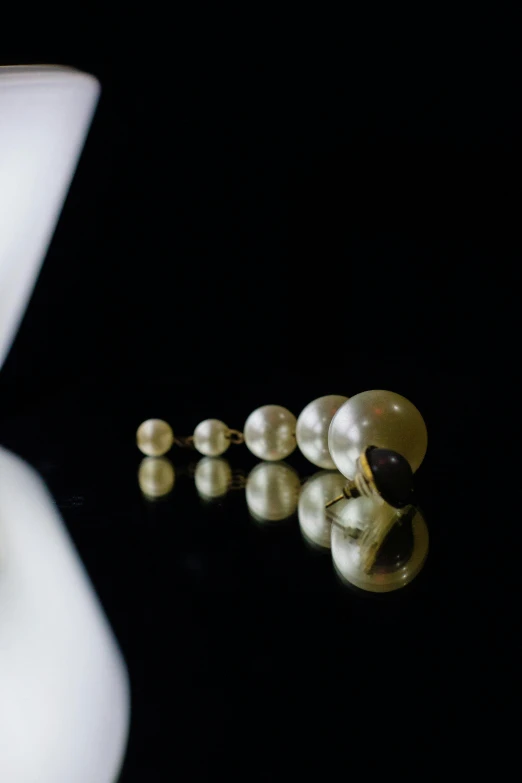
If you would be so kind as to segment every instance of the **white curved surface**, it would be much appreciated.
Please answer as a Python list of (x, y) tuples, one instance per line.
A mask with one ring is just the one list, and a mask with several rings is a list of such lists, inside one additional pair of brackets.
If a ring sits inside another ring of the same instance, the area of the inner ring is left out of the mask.
[(7, 783), (115, 783), (125, 750), (129, 719), (129, 689), (125, 665), (97, 599), (50, 496), (37, 474), (18, 458), (0, 448), (0, 781)]
[[(0, 448), (0, 782), (5, 783), (113, 783), (117, 780), (126, 745), (129, 722), (129, 683), (124, 663), (106, 619), (49, 494), (36, 473), (23, 462)], [(99, 86), (95, 78), (67, 68), (41, 67), (0, 67), (0, 368), (14, 339), (60, 213), (97, 102)]]
[(63, 204), (95, 109), (100, 90), (97, 80), (91, 76), (68, 68), (56, 67), (25, 66), (21, 67), (0, 67), (0, 368), (13, 341), (35, 283)]

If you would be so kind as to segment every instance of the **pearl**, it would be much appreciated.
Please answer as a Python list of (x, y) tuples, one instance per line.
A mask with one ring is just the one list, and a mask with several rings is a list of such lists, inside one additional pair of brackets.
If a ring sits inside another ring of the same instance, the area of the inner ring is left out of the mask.
[(305, 457), (316, 466), (326, 469), (335, 469), (335, 465), (330, 455), (328, 444), (328, 433), (330, 424), (334, 415), (341, 406), (347, 401), (347, 397), (339, 395), (326, 395), (313, 401), (306, 406), (298, 417), (296, 433), (297, 444)]
[(374, 390), (360, 393), (352, 397), (340, 407), (331, 422), (328, 439), (330, 454), (337, 468), (349, 479), (354, 479), (356, 472), (356, 462), (361, 453), (370, 445), (390, 449), (399, 453), (408, 461), (413, 472), (417, 470), (424, 458), (427, 447), (427, 432), (425, 423), (419, 411), (410, 401), (398, 394), (388, 391)]
[(147, 456), (162, 456), (172, 447), (174, 440), (174, 435), (172, 429), (168, 423), (159, 419), (149, 419), (141, 424), (137, 431), (137, 444), (139, 449)]
[(284, 407), (276, 405), (265, 405), (253, 411), (249, 416), (244, 427), (244, 436), (246, 445), (253, 454), (263, 460), (274, 461), (283, 459), (293, 452), (296, 446), (295, 432), (296, 428), (296, 417)]
[(197, 464), (194, 477), (197, 491), (203, 498), (212, 499), (224, 496), (227, 492), (230, 486), (232, 479), (232, 472), (229, 464), (226, 459), (215, 457), (203, 457)]
[(161, 457), (145, 457), (141, 462), (138, 473), (138, 480), (140, 488), (144, 495), (153, 498), (157, 498), (168, 494), (173, 488), (175, 481), (175, 472), (171, 463), (168, 459)]
[[(332, 525), (331, 538), (332, 559), (337, 573), (344, 582), (369, 592), (390, 592), (404, 587), (420, 572), (427, 558), (429, 546), (429, 538), (427, 526), (421, 512), (416, 508), (411, 522), (412, 544), (410, 536), (397, 536), (397, 529), (392, 527), (380, 550), (386, 550), (386, 558), (378, 557), (376, 565), (368, 574), (363, 566), (368, 555), (364, 543), (366, 539), (365, 534), (371, 533), (372, 528), (380, 526), (387, 528), (392, 517), (397, 515), (397, 511), (377, 498), (361, 497), (349, 501), (339, 513), (338, 520), (346, 528), (359, 528), (362, 532), (357, 539), (349, 535), (338, 525)], [(398, 546), (395, 556), (391, 556), (390, 545)], [(406, 543), (405, 552), (400, 551)]]
[(216, 457), (224, 453), (228, 448), (230, 444), (229, 429), (222, 421), (215, 419), (208, 419), (201, 422), (195, 429), (193, 437), (194, 446), (201, 454), (211, 457)]
[(346, 480), (344, 476), (337, 471), (320, 471), (311, 477), (304, 485), (299, 496), (298, 507), (298, 518), (303, 537), (315, 545), (324, 548), (330, 548), (331, 522), (327, 519), (325, 505), (327, 501), (341, 493)]
[(300, 489), (300, 480), (295, 470), (283, 463), (260, 462), (249, 474), (246, 485), (246, 502), (253, 517), (261, 521), (280, 521), (289, 517), (296, 511)]

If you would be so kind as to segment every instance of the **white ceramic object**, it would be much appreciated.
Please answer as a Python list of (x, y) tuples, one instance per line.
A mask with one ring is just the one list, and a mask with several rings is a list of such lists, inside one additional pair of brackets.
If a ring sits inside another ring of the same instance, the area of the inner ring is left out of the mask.
[(81, 151), (99, 95), (99, 84), (92, 76), (70, 69), (58, 67), (23, 66), (19, 67), (0, 67), (0, 367), (16, 334), (51, 239)]
[[(125, 751), (129, 720), (129, 686), (126, 668), (107, 621), (51, 497), (34, 471), (18, 458), (0, 449), (0, 782), (15, 783), (116, 783)], [(13, 341), (57, 222), (99, 95), (99, 85), (93, 77), (66, 68), (46, 67), (0, 68), (0, 368)]]
[[(412, 527), (412, 548), (406, 560), (399, 564), (388, 564), (376, 569), (366, 570), (365, 566), (372, 542), (384, 540), (378, 530), (388, 530), (397, 518), (398, 511), (377, 498), (360, 496), (345, 502), (336, 515), (338, 524), (331, 525), (331, 548), (333, 564), (342, 581), (365, 591), (381, 593), (395, 591), (409, 584), (420, 572), (427, 558), (429, 546), (429, 537), (427, 525), (420, 510), (415, 509), (411, 523)], [(347, 535), (345, 529), (357, 529), (361, 532), (358, 537)]]
[(230, 487), (232, 479), (232, 470), (227, 460), (220, 457), (203, 457), (198, 462), (195, 471), (194, 479), (196, 488), (200, 496), (205, 499), (215, 499), (225, 496)]

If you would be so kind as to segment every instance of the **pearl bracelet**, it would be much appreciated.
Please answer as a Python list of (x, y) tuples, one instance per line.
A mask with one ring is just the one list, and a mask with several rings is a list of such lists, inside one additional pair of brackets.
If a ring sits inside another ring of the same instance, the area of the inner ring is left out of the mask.
[(329, 500), (329, 506), (341, 499), (373, 494), (381, 497), (391, 505), (399, 509), (411, 503), (413, 490), (412, 476), (424, 459), (427, 447), (427, 429), (421, 414), (409, 400), (394, 392), (374, 390), (360, 393), (350, 398), (339, 395), (327, 395), (310, 402), (297, 418), (287, 409), (278, 405), (263, 405), (249, 415), (242, 431), (232, 429), (219, 419), (206, 419), (198, 424), (192, 436), (176, 438), (169, 424), (161, 419), (145, 420), (137, 430), (137, 445), (146, 456), (163, 456), (173, 445), (192, 446), (205, 457), (218, 457), (225, 453), (231, 444), (245, 443), (248, 449), (261, 460), (272, 462), (286, 459), (297, 447), (312, 464), (325, 469), (336, 469), (349, 480), (339, 495)]

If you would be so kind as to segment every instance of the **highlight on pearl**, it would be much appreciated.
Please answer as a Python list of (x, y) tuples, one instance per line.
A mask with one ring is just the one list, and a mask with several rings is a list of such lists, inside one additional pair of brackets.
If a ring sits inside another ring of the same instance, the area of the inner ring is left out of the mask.
[(244, 427), (244, 436), (245, 442), (250, 451), (261, 460), (275, 461), (284, 459), (292, 453), (296, 447), (296, 418), (290, 411), (280, 405), (265, 405), (254, 410), (248, 417)]
[(200, 496), (205, 499), (214, 499), (224, 496), (228, 492), (232, 479), (232, 470), (227, 460), (219, 457), (203, 457), (197, 464), (194, 477), (196, 488)]
[(320, 471), (307, 480), (301, 490), (298, 503), (298, 516), (300, 528), (304, 538), (316, 546), (323, 548), (330, 548), (331, 531), (332, 525), (326, 514), (326, 502), (341, 492), (346, 480), (344, 476), (336, 470), (332, 471)]
[(145, 457), (141, 462), (138, 473), (138, 483), (143, 494), (150, 498), (157, 498), (165, 496), (173, 489), (175, 481), (175, 473), (174, 468), (170, 461), (164, 457)]
[(155, 457), (162, 456), (169, 451), (173, 444), (174, 440), (174, 434), (172, 429), (168, 423), (160, 419), (148, 419), (141, 424), (138, 429), (136, 435), (137, 446), (144, 455)]
[(275, 522), (288, 518), (296, 511), (301, 484), (299, 477), (295, 470), (284, 463), (262, 462), (253, 468), (248, 476), (246, 486), (246, 501), (251, 514), (256, 520)]
[(335, 469), (335, 464), (330, 455), (328, 444), (328, 434), (331, 421), (336, 412), (349, 399), (341, 395), (326, 395), (312, 401), (303, 409), (297, 420), (296, 437), (298, 447), (305, 457), (313, 464), (324, 469)]
[(425, 423), (420, 413), (412, 403), (404, 397), (393, 392), (381, 390), (373, 390), (360, 393), (352, 397), (340, 407), (334, 416), (330, 425), (328, 440), (330, 454), (338, 470), (349, 479), (355, 479), (357, 458), (371, 445), (399, 452), (409, 463), (414, 473), (423, 461), (427, 448), (427, 431)]
[(203, 455), (211, 457), (216, 457), (222, 454), (229, 448), (230, 444), (229, 429), (225, 423), (216, 419), (206, 419), (198, 424), (194, 431), (193, 438), (194, 447)]

